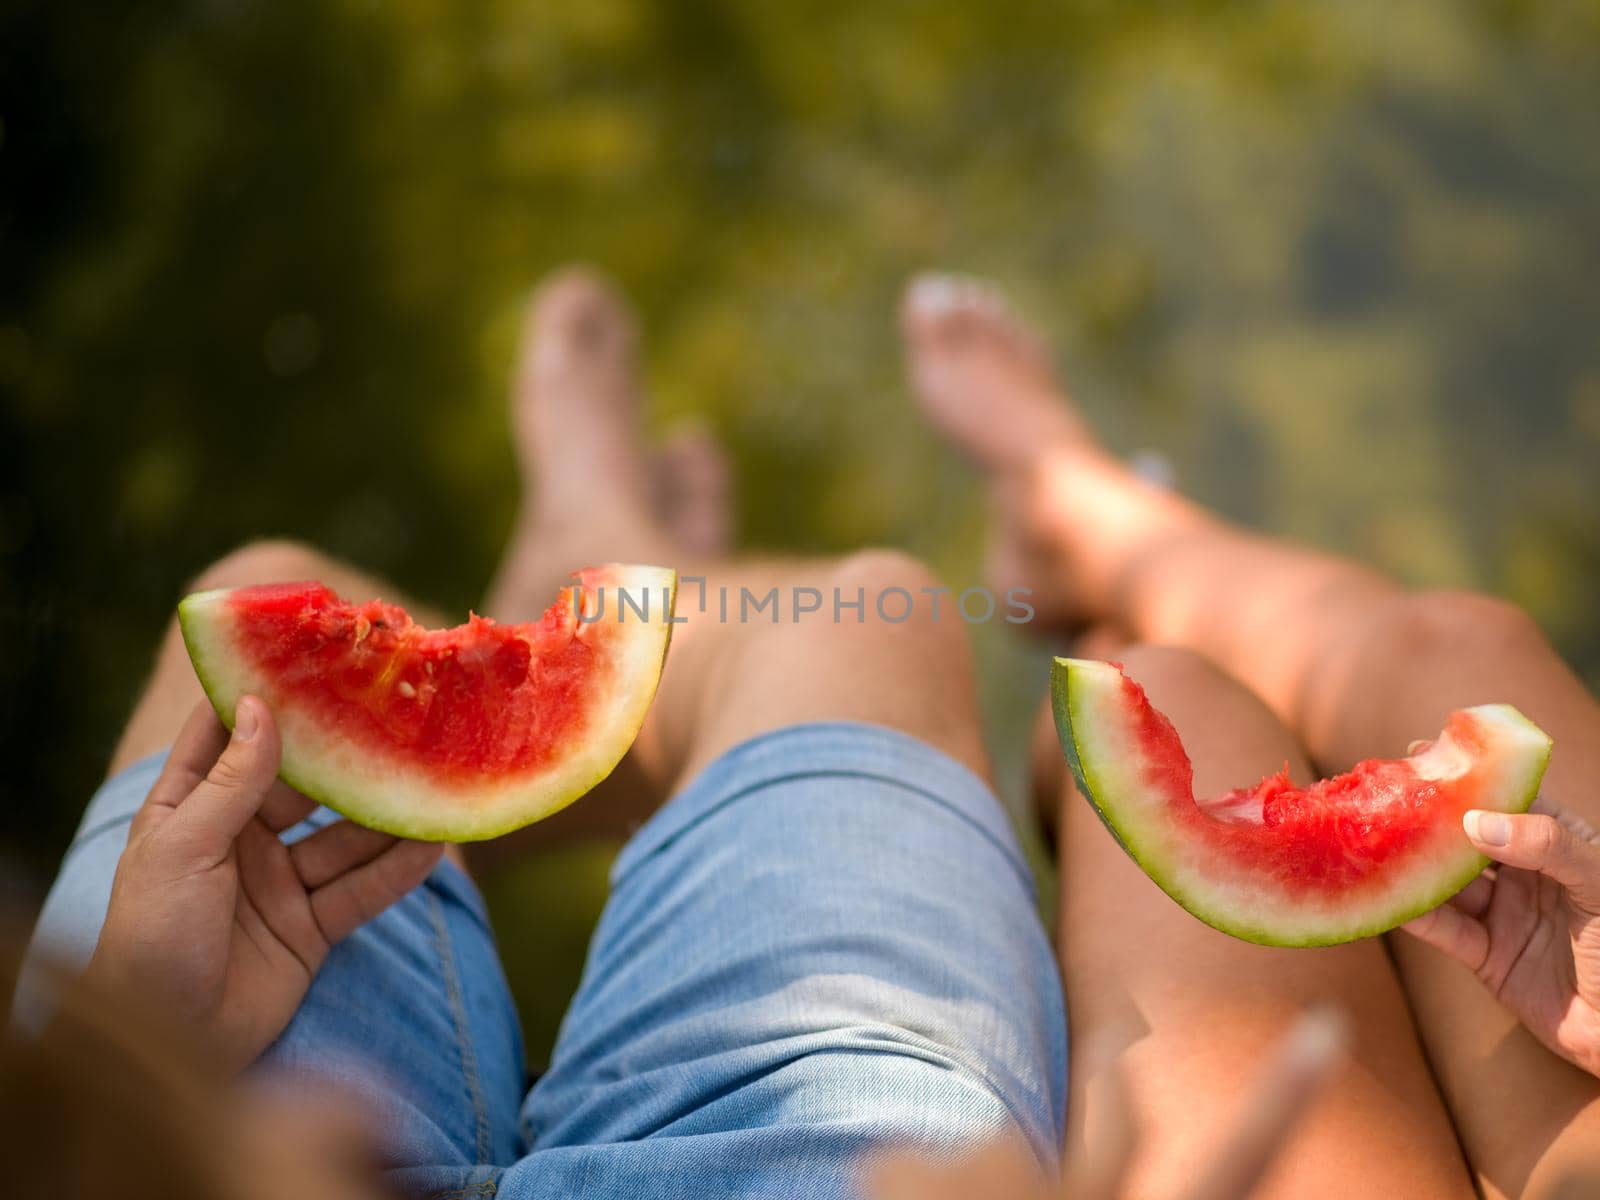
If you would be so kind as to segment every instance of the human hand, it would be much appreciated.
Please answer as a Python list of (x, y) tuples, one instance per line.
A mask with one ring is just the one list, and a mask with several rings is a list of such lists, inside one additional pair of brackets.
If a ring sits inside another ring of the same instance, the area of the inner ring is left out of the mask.
[(272, 715), (258, 698), (241, 697), (232, 736), (203, 701), (181, 731), (165, 768), (135, 817), (114, 880), (107, 918), (86, 976), (188, 1037), (225, 1072), (237, 1072), (255, 1060), (287, 1026), (331, 946), (419, 885), (442, 856), (443, 845), (405, 841), (340, 820), (287, 847), (277, 835), (310, 814), (315, 805), (276, 777), (282, 747)]
[(1469, 810), (1462, 819), (1468, 838), (1496, 863), (1445, 904), (1407, 923), (1403, 929), (1469, 966), (1488, 990), (1550, 1050), (1600, 1077), (1600, 838), (1583, 820), (1540, 803), (1528, 815)]
[[(1098, 1074), (1106, 1113), (1097, 1123), (1094, 1146), (1066, 1162), (1060, 1182), (1046, 1181), (1032, 1152), (1018, 1140), (994, 1143), (955, 1165), (937, 1164), (914, 1156), (895, 1154), (868, 1165), (865, 1194), (872, 1200), (963, 1200), (974, 1195), (1000, 1200), (1118, 1200), (1127, 1194), (1128, 1169), (1138, 1147), (1131, 1108), (1119, 1067), (1114, 1062)], [(1347, 1036), (1344, 1021), (1330, 1010), (1316, 1010), (1304, 1014), (1279, 1044), (1226, 1137), (1207, 1163), (1200, 1164), (1180, 1200), (1244, 1200), (1260, 1181), (1308, 1107), (1344, 1061)]]

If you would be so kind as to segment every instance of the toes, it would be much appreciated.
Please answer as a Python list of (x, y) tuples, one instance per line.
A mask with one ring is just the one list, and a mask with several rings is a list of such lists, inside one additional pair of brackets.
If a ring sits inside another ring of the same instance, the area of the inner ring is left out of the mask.
[(916, 348), (929, 352), (988, 350), (1037, 370), (1047, 359), (1042, 340), (1019, 318), (1004, 293), (992, 283), (966, 275), (926, 273), (915, 277), (906, 288), (901, 307), (901, 334)]
[(631, 353), (636, 341), (636, 324), (630, 306), (618, 288), (605, 275), (592, 267), (577, 265), (563, 268), (546, 277), (534, 294), (524, 332), (524, 341), (536, 350), (555, 349), (586, 354)]
[(577, 264), (559, 268), (546, 276), (535, 289), (532, 304), (534, 318), (554, 324), (560, 324), (571, 319), (582, 319), (591, 312), (613, 311), (625, 314), (627, 304), (618, 288), (604, 273), (589, 265)]
[(663, 441), (658, 452), (663, 468), (688, 485), (689, 489), (701, 494), (726, 496), (731, 476), (731, 465), (726, 449), (709, 428), (697, 422), (683, 425), (671, 431)]
[(965, 340), (1013, 319), (1004, 294), (995, 287), (973, 277), (953, 274), (925, 273), (915, 277), (906, 288), (901, 307), (901, 324), (906, 336), (919, 340), (940, 341)]
[(679, 427), (664, 440), (654, 455), (658, 503), (670, 534), (684, 551), (693, 557), (710, 558), (726, 556), (733, 541), (733, 470), (726, 450), (710, 429), (697, 423)]

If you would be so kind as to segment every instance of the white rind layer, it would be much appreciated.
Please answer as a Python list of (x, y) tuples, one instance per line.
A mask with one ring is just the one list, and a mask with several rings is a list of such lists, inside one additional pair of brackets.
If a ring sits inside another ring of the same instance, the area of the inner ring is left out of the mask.
[[(281, 777), (305, 795), (366, 826), (418, 840), (462, 842), (490, 839), (549, 816), (587, 793), (613, 770), (632, 744), (652, 703), (670, 638), (677, 573), (669, 568), (618, 565), (593, 569), (604, 576), (607, 644), (619, 651), (608, 691), (594, 696), (587, 726), (557, 759), (531, 771), (466, 786), (438, 783), (418, 770), (341, 739), (302, 708), (275, 695), (272, 684), (233, 647), (233, 619), (225, 604), (229, 589), (192, 594), (179, 604), (180, 627), (199, 680), (222, 721), (231, 730), (239, 697), (248, 693), (260, 697), (272, 710), (283, 740)], [(619, 630), (615, 619), (618, 589), (652, 597), (648, 621), (629, 611)]]
[[(1383, 932), (1437, 906), (1469, 883), (1489, 862), (1466, 840), (1457, 811), (1439, 822), (1427, 838), (1385, 868), (1381, 879), (1353, 894), (1334, 892), (1289, 896), (1267, 873), (1250, 874), (1219, 864), (1212, 839), (1170, 816), (1169, 800), (1144, 781), (1146, 760), (1130, 717), (1120, 669), (1105, 662), (1057, 658), (1052, 673), (1052, 696), (1059, 738), (1079, 786), (1118, 841), (1161, 888), (1199, 919), (1244, 940), (1273, 945), (1309, 946), (1335, 944)], [(1432, 779), (1453, 779), (1471, 772), (1475, 807), (1524, 812), (1536, 798), (1552, 741), (1513, 707), (1489, 704), (1467, 710), (1487, 737), (1487, 750), (1474, 756), (1445, 735), (1410, 761), (1420, 773)]]

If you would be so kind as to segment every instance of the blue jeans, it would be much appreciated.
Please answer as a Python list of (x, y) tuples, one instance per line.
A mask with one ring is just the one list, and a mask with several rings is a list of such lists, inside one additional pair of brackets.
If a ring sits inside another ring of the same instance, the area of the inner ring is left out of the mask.
[[(547, 1073), (529, 1090), (519, 1028), (481, 896), (463, 872), (443, 862), (423, 886), (334, 949), (293, 1021), (256, 1068), (292, 1078), (332, 1078), (365, 1093), (378, 1108), (402, 1186), (425, 1195), (512, 1197), (849, 1197), (859, 1155), (887, 1143), (952, 1154), (974, 1140), (1020, 1132), (1045, 1164), (1053, 1163), (1063, 1126), (1066, 1024), (1055, 961), (1035, 912), (1031, 879), (1002, 809), (984, 782), (945, 755), (910, 737), (869, 724), (829, 723), (788, 727), (741, 744), (710, 766), (638, 832), (615, 862), (609, 899)], [(44, 908), (35, 941), (71, 963), (87, 960), (97, 937), (130, 818), (160, 771), (160, 754), (109, 779), (93, 800)], [(322, 811), (286, 838), (336, 818)]]

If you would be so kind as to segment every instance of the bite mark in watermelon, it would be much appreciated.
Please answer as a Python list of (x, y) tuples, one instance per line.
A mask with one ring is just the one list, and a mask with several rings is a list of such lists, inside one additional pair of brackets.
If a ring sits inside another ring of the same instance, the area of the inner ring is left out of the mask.
[(256, 694), (272, 709), (283, 740), (281, 776), (299, 791), (364, 825), (420, 840), (472, 841), (494, 837), (550, 815), (585, 794), (610, 773), (632, 744), (652, 702), (670, 637), (677, 574), (663, 567), (611, 565), (581, 570), (538, 621), (507, 626), (475, 615), (457, 629), (431, 630), (416, 625), (402, 608), (376, 600), (352, 604), (315, 581), (217, 590), (188, 595), (178, 607), (187, 650), (212, 706), (231, 729), (239, 696)]
[(1052, 700), (1058, 735), (1078, 786), (1124, 849), (1166, 893), (1199, 919), (1240, 939), (1269, 945), (1306, 946), (1334, 944), (1381, 933), (1439, 905), (1473, 880), (1489, 862), (1466, 839), (1461, 818), (1470, 808), (1522, 813), (1534, 802), (1551, 750), (1551, 739), (1510, 705), (1485, 705), (1454, 712), (1439, 737), (1404, 760), (1367, 760), (1345, 774), (1300, 788), (1281, 773), (1213, 799), (1195, 799), (1191, 763), (1171, 722), (1151, 705), (1142, 688), (1111, 663), (1057, 658), (1052, 671)]

